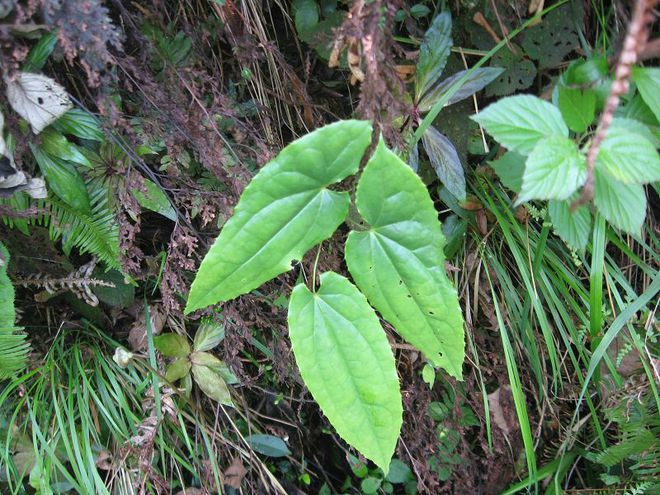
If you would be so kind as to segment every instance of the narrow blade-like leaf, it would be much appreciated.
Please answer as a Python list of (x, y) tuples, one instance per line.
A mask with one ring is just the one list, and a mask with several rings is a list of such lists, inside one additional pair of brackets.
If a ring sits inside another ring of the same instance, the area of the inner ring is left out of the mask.
[(346, 260), (350, 271), (359, 288), (379, 312), (406, 340), (420, 349), (435, 366), (442, 366), (450, 375), (460, 378), (464, 354), (463, 320), (456, 292), (445, 273), (443, 248), (445, 241), (433, 202), (420, 178), (381, 142), (365, 168), (357, 187), (356, 204), (359, 211), (370, 227), (367, 231), (350, 233), (346, 245)]
[(442, 73), (446, 64), (453, 42), (451, 35), (452, 23), (451, 15), (447, 10), (434, 18), (432, 23), (425, 34), (424, 39), (420, 48), (420, 52), (416, 70), (416, 99), (419, 100), (421, 96), (433, 85)]
[(186, 309), (187, 313), (212, 304), (228, 300), (250, 291), (276, 276), (289, 270), (293, 260), (300, 260), (308, 249), (330, 236), (347, 215), (349, 203), (348, 194), (328, 190), (327, 186), (341, 180), (357, 171), (360, 160), (370, 141), (371, 125), (363, 121), (342, 121), (319, 129), (288, 145), (255, 176), (244, 192), (234, 212), (200, 266), (197, 276), (192, 285)]
[[(505, 70), (499, 67), (484, 67), (475, 69), (457, 92), (452, 95), (448, 100), (445, 106), (451, 105), (471, 96), (481, 90), (500, 75)], [(418, 105), (418, 110), (422, 113), (428, 112), (433, 106), (454, 83), (462, 78), (469, 70), (462, 70), (446, 78), (439, 82), (422, 97)]]
[(311, 393), (340, 436), (386, 472), (395, 449), (402, 421), (402, 405), (394, 358), (390, 347), (376, 315), (362, 294), (345, 278), (332, 272), (321, 275), (321, 286), (317, 293), (311, 293), (304, 284), (297, 285), (291, 296), (288, 316), (290, 337), (294, 354), (302, 376)]
[(464, 200), (466, 196), (466, 188), (464, 171), (456, 150), (454, 146), (449, 139), (431, 125), (422, 136), (422, 143), (431, 163), (438, 177), (447, 190), (451, 193), (459, 200)]

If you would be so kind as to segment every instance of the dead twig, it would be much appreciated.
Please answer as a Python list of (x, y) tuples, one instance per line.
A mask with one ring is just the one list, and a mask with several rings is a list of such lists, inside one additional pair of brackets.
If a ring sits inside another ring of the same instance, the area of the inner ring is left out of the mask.
[(628, 92), (630, 75), (633, 65), (637, 62), (639, 55), (645, 48), (649, 35), (649, 27), (653, 20), (653, 9), (659, 0), (637, 0), (634, 7), (633, 14), (619, 59), (616, 68), (615, 77), (595, 134), (587, 153), (587, 175), (581, 195), (571, 206), (574, 211), (578, 206), (588, 203), (593, 199), (595, 182), (594, 170), (596, 161), (601, 145), (605, 138), (619, 103), (620, 97)]

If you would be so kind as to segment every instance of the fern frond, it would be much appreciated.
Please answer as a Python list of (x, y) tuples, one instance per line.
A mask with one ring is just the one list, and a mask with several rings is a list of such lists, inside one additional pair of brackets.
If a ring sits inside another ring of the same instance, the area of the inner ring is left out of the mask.
[(625, 438), (618, 443), (607, 448), (596, 456), (596, 462), (607, 467), (611, 467), (622, 462), (627, 459), (640, 454), (648, 450), (653, 448), (657, 441), (655, 435), (647, 429), (643, 429)]
[(0, 241), (0, 379), (5, 379), (12, 376), (25, 367), (29, 346), (25, 339), (25, 334), (16, 333), (15, 320), (15, 311), (14, 304), (15, 294), (13, 286), (7, 274), (7, 268), (10, 257), (8, 251), (4, 245)]
[(41, 215), (36, 222), (48, 227), (50, 238), (55, 241), (62, 239), (62, 249), (68, 254), (74, 246), (82, 253), (89, 253), (94, 255), (108, 266), (121, 271), (121, 266), (119, 260), (119, 230), (114, 211), (108, 203), (108, 192), (99, 186), (89, 191), (92, 210), (91, 215), (82, 213), (56, 198), (51, 198), (44, 204), (48, 214)]

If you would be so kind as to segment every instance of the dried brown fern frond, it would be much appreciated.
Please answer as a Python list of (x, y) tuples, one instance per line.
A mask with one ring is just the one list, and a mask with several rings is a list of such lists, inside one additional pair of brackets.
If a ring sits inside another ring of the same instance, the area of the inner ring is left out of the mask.
[(110, 282), (98, 279), (92, 278), (92, 273), (96, 265), (96, 260), (93, 260), (78, 269), (61, 278), (53, 278), (40, 274), (32, 275), (26, 278), (15, 280), (15, 284), (25, 288), (34, 287), (44, 290), (35, 295), (35, 300), (39, 302), (44, 302), (57, 295), (69, 291), (89, 305), (94, 307), (98, 305), (99, 301), (97, 297), (92, 291), (92, 287), (104, 287), (115, 288), (116, 286)]

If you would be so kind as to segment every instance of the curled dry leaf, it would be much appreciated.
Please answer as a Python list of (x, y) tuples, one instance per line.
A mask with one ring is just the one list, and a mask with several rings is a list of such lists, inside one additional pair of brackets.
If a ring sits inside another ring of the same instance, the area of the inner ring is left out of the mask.
[(224, 475), (224, 484), (237, 490), (241, 489), (241, 483), (247, 473), (247, 471), (244, 466), (240, 458), (236, 457), (232, 462), (232, 464), (225, 470)]
[[(128, 341), (131, 350), (136, 351), (140, 351), (146, 348), (146, 332), (145, 315), (143, 311), (140, 311), (129, 332)], [(156, 335), (160, 334), (162, 330), (166, 320), (164, 313), (156, 306), (149, 306), (149, 312), (151, 321), (152, 333)]]

